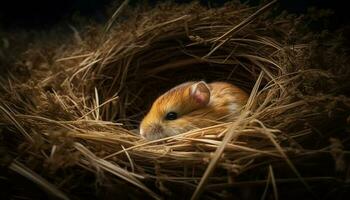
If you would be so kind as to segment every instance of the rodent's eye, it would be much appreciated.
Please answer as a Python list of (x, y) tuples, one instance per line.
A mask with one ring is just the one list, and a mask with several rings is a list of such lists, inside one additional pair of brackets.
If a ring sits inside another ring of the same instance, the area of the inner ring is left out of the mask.
[(168, 114), (167, 112), (165, 119), (168, 120), (174, 120), (178, 118), (177, 113), (175, 112), (169, 112)]

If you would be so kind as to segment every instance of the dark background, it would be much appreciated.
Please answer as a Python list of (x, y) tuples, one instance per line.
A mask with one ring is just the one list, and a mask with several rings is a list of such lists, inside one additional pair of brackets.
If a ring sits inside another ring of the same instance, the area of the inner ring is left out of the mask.
[[(59, 23), (66, 22), (70, 22), (74, 16), (79, 16), (96, 21), (103, 22), (108, 19), (108, 14), (105, 13), (106, 8), (116, 8), (123, 0), (7, 0), (9, 1), (3, 0), (0, 4), (0, 30), (15, 29), (49, 29)], [(286, 10), (289, 12), (299, 14), (306, 13), (309, 8), (313, 7), (332, 10), (334, 13), (328, 20), (326, 27), (321, 28), (334, 29), (344, 25), (349, 25), (348, 19), (350, 18), (346, 1), (336, 0), (279, 0), (278, 11)], [(213, 7), (218, 6), (228, 1), (226, 0), (199, 0), (202, 4)], [(147, 3), (151, 5), (162, 1), (150, 0), (130, 0), (129, 5), (134, 6)], [(261, 1), (257, 0), (241, 0), (241, 2), (245, 2), (251, 5), (256, 5)], [(174, 2), (181, 3), (192, 2), (189, 0), (173, 0)]]

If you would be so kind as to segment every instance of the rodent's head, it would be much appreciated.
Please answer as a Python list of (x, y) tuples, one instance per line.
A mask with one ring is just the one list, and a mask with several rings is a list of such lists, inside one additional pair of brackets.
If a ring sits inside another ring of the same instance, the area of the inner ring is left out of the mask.
[(173, 135), (179, 134), (195, 128), (195, 125), (191, 123), (191, 117), (190, 113), (194, 111), (202, 108), (208, 105), (210, 98), (210, 90), (208, 85), (203, 81), (198, 82), (188, 82), (180, 85), (170, 90), (159, 97), (153, 104), (150, 110), (146, 116), (145, 116), (140, 125), (140, 132), (141, 136), (145, 138), (150, 140), (154, 140)]

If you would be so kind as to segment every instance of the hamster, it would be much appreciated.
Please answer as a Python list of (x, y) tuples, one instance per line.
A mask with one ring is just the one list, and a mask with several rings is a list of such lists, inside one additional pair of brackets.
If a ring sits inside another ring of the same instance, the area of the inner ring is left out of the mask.
[(223, 82), (219, 82), (207, 83), (203, 81), (197, 82), (187, 82), (179, 85), (171, 89), (156, 99), (152, 105), (150, 110), (143, 119), (140, 124), (140, 135), (144, 138), (150, 140), (155, 140), (189, 131), (194, 129), (207, 127), (224, 122), (229, 122), (234, 120), (240, 113), (241, 109), (246, 103), (248, 99), (248, 94), (239, 88), (229, 83)]

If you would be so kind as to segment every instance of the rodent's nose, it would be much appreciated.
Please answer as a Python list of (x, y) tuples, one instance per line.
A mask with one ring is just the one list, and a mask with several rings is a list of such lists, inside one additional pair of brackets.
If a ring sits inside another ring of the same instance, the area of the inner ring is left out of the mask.
[(144, 129), (140, 128), (140, 134), (143, 138), (144, 136)]

